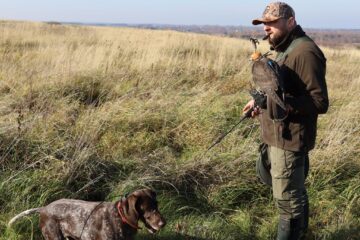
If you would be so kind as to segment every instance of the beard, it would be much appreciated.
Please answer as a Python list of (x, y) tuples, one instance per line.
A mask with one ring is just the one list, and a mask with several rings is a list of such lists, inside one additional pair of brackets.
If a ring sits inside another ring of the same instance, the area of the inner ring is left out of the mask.
[(274, 34), (268, 38), (268, 41), (271, 46), (275, 48), (277, 46), (283, 42), (287, 37), (287, 36), (289, 33), (290, 32), (286, 29), (284, 29), (284, 30), (275, 34)]

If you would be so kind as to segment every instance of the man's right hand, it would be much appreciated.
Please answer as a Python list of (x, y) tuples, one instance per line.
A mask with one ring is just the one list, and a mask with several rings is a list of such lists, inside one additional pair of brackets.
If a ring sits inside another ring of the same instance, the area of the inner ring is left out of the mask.
[(247, 111), (248, 112), (251, 109), (253, 109), (251, 113), (251, 117), (253, 118), (257, 116), (261, 113), (260, 110), (261, 109), (257, 106), (255, 106), (255, 100), (253, 99), (249, 101), (242, 110), (245, 115)]

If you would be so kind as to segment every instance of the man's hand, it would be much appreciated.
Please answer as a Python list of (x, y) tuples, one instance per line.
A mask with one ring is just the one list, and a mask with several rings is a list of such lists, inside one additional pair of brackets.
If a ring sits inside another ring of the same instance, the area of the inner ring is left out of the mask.
[(247, 111), (248, 112), (251, 109), (253, 109), (251, 113), (251, 117), (253, 118), (257, 116), (261, 113), (260, 110), (261, 109), (257, 106), (255, 106), (255, 100), (253, 99), (249, 101), (242, 110), (245, 115)]

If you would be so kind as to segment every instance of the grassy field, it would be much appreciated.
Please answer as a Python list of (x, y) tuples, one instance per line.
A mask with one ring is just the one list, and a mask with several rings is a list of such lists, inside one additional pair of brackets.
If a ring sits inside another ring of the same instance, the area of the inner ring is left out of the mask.
[[(251, 87), (249, 57), (253, 49), (249, 41), (188, 33), (120, 28), (66, 26), (49, 24), (0, 21), (0, 240), (41, 239), (36, 215), (20, 220), (11, 228), (6, 227), (8, 220), (23, 210), (44, 205), (59, 198), (74, 198), (97, 201), (103, 200), (114, 201), (125, 193), (145, 186), (157, 190), (160, 209), (169, 223), (158, 235), (151, 236), (141, 229), (136, 239), (194, 239), (203, 240), (274, 239), (276, 233), (277, 215), (270, 189), (260, 184), (256, 177), (255, 168), (259, 138), (259, 123), (255, 120), (247, 120), (208, 153), (206, 148), (222, 133), (239, 120), (242, 107), (250, 98), (248, 91)], [(310, 200), (310, 239), (360, 239), (360, 76), (360, 49), (336, 49), (322, 48), (327, 58), (327, 80), (331, 104), (328, 114), (320, 116), (317, 146), (311, 153), (311, 168), (307, 183)], [(262, 51), (267, 51), (267, 43), (260, 43)]]

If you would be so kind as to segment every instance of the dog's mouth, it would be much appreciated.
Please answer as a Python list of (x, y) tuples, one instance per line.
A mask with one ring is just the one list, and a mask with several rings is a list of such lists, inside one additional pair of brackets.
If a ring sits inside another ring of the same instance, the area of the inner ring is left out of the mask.
[(153, 210), (152, 214), (144, 214), (144, 215), (140, 217), (140, 219), (144, 225), (144, 226), (149, 233), (154, 234), (158, 232), (162, 228), (166, 225), (166, 223), (165, 219), (162, 218), (160, 214), (154, 211)]
[(151, 224), (146, 223), (145, 226), (149, 233), (154, 234), (160, 230), (160, 227), (154, 226), (149, 225)]
[(144, 225), (149, 233), (154, 234), (158, 232), (162, 228), (166, 225), (166, 224), (165, 220), (162, 219), (157, 222), (146, 222), (145, 220)]

